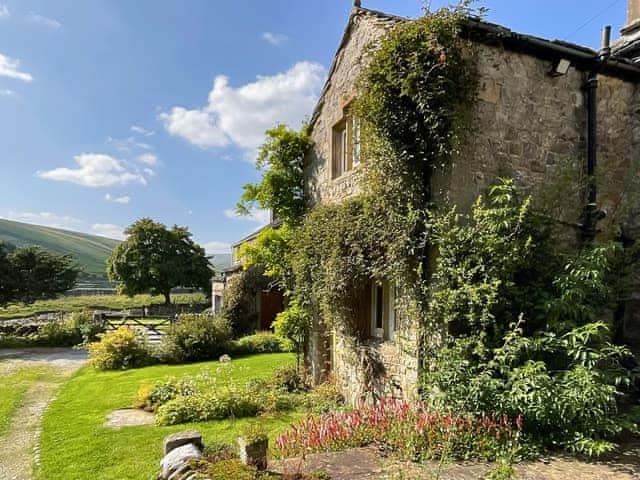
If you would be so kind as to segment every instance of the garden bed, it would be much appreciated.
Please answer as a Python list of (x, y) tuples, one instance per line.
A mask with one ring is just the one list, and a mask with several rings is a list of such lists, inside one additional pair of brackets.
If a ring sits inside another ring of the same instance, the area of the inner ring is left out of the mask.
[[(36, 478), (42, 480), (52, 480), (60, 478), (83, 480), (87, 478), (98, 480), (134, 480), (151, 478), (157, 471), (158, 463), (162, 456), (162, 439), (169, 434), (188, 428), (197, 428), (208, 438), (231, 442), (235, 441), (238, 431), (256, 419), (219, 420), (200, 423), (162, 427), (158, 426), (127, 427), (115, 430), (103, 426), (107, 415), (115, 409), (130, 407), (141, 384), (146, 383), (150, 384), (173, 377), (194, 376), (203, 373), (215, 376), (220, 363), (216, 361), (186, 365), (159, 365), (134, 370), (103, 372), (90, 368), (85, 368), (65, 384), (47, 411), (44, 418), (41, 445), (41, 462)], [(275, 368), (294, 364), (295, 358), (292, 353), (256, 355), (233, 360), (233, 374), (228, 378), (235, 383), (243, 383), (254, 377), (268, 378)], [(261, 417), (260, 423), (272, 441), (289, 425), (304, 417), (305, 413), (299, 409)]]

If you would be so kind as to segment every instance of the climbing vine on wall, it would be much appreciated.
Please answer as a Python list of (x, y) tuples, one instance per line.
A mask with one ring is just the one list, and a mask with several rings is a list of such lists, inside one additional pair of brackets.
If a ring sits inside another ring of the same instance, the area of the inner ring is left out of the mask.
[(317, 206), (306, 218), (298, 233), (292, 264), (296, 280), (295, 292), (300, 295), (306, 305), (327, 320), (346, 326), (358, 307), (356, 293), (371, 280), (392, 280), (403, 294), (398, 303), (407, 311), (421, 310), (424, 304), (420, 282), (424, 275), (427, 247), (426, 214), (431, 192), (431, 176), (436, 169), (445, 167), (456, 150), (478, 86), (474, 64), (459, 34), (464, 8), (439, 10), (414, 21), (400, 23), (384, 36), (371, 52), (370, 61), (359, 78), (353, 110), (361, 129), (361, 159), (364, 169), (362, 195), (339, 205)]

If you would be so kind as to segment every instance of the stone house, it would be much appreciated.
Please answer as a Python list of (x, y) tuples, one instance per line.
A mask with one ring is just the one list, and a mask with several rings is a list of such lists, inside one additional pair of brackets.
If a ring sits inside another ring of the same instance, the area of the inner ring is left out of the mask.
[[(593, 234), (593, 216), (605, 217), (598, 223), (599, 230), (612, 235), (621, 228), (626, 239), (633, 239), (640, 231), (633, 217), (619, 218), (616, 209), (633, 164), (640, 162), (640, 0), (629, 0), (629, 21), (617, 43), (609, 44), (610, 29), (605, 31), (602, 50), (596, 51), (582, 46), (520, 34), (501, 26), (470, 18), (465, 23), (462, 35), (469, 40), (476, 60), (480, 83), (477, 101), (473, 107), (471, 129), (459, 153), (446, 171), (436, 174), (432, 181), (436, 201), (447, 199), (464, 210), (499, 176), (513, 177), (519, 185), (532, 190), (558, 176), (564, 165), (578, 161), (584, 174), (605, 172), (610, 181), (598, 191), (579, 191), (562, 199), (562, 212), (569, 231), (588, 236)], [(355, 403), (367, 397), (372, 389), (380, 394), (409, 397), (416, 393), (420, 360), (418, 326), (410, 320), (395, 317), (393, 285), (384, 282), (367, 286), (361, 303), (360, 320), (366, 333), (361, 338), (315, 329), (310, 339), (308, 363), (314, 379), (319, 381), (331, 373), (348, 400)], [(355, 95), (355, 81), (367, 61), (367, 48), (397, 23), (411, 20), (363, 8), (356, 0), (311, 122), (312, 147), (305, 162), (306, 194), (313, 205), (341, 201), (360, 192), (359, 134), (357, 124), (349, 112), (349, 102)], [(632, 346), (640, 347), (640, 279), (636, 291), (627, 304), (623, 333)], [(361, 361), (363, 350), (375, 356), (382, 371), (377, 371), (375, 384), (366, 381), (370, 367)]]
[[(285, 302), (283, 292), (277, 287), (270, 284), (265, 277), (264, 287), (245, 292), (242, 308), (254, 325), (253, 331), (266, 331), (271, 330), (273, 322), (276, 318), (277, 314), (283, 311)], [(231, 266), (223, 271), (221, 275), (212, 280), (212, 311), (215, 316), (222, 311), (229, 294), (229, 288), (233, 282), (239, 281), (245, 270), (239, 252), (242, 245), (253, 242), (258, 235), (266, 228), (277, 228), (280, 223), (271, 217), (271, 223), (255, 231), (232, 245)]]

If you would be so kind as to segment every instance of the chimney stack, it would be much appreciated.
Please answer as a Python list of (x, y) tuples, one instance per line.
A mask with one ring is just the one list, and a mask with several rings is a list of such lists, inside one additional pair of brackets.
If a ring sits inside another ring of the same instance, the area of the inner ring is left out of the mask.
[(622, 35), (632, 35), (640, 30), (640, 0), (628, 0), (628, 15), (627, 24), (622, 30)]

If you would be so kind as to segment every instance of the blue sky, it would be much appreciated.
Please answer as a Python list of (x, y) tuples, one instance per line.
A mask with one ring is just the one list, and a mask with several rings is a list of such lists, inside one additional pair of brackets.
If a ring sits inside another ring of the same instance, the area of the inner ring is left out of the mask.
[[(282, 120), (297, 127), (311, 112), (351, 9), (351, 0), (302, 1), (298, 0), (135, 0), (0, 0), (0, 217), (117, 237), (128, 224), (145, 215), (168, 224), (188, 225), (197, 240), (213, 253), (226, 251), (229, 244), (260, 226), (266, 216), (259, 211), (250, 219), (235, 218), (232, 211), (245, 183), (257, 179), (251, 160), (264, 129)], [(566, 40), (597, 47), (603, 24), (612, 24), (616, 33), (625, 22), (626, 0), (486, 0), (477, 4), (490, 8), (488, 19), (522, 32)], [(363, 6), (406, 16), (419, 16), (422, 4), (419, 0), (363, 0)], [(432, 1), (432, 8), (450, 2)], [(597, 14), (596, 20), (574, 32)]]

